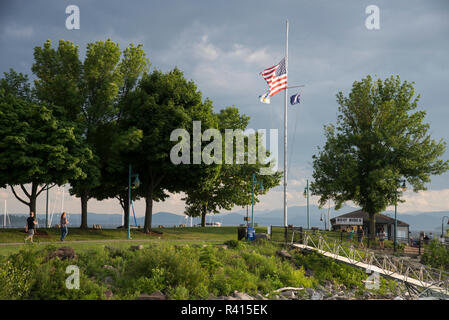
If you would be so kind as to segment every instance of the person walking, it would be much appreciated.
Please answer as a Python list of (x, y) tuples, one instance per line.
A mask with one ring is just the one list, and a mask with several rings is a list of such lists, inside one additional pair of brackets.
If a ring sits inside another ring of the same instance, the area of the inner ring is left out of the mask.
[(384, 248), (384, 246), (385, 234), (383, 226), (380, 230), (379, 234), (379, 238), (380, 248), (382, 251)]
[(26, 231), (28, 235), (25, 239), (24, 241), (30, 240), (31, 243), (33, 243), (33, 237), (35, 233), (35, 226), (37, 223), (36, 219), (35, 218), (34, 212), (30, 212), (30, 216), (27, 219), (27, 223), (25, 227), (25, 231)]
[(352, 246), (352, 242), (354, 233), (354, 229), (351, 227), (349, 228), (348, 239), (349, 241), (351, 246)]
[(68, 225), (69, 223), (66, 214), (66, 212), (63, 212), (61, 216), (60, 222), (61, 234), (61, 241), (65, 241), (64, 240), (68, 233)]
[(363, 226), (359, 226), (358, 230), (357, 231), (358, 242), (359, 248), (364, 246), (363, 243), (364, 233)]

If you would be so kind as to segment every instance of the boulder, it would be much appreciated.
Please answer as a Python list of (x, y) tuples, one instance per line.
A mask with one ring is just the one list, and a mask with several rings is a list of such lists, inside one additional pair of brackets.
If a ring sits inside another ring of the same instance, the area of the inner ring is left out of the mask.
[(111, 290), (107, 290), (105, 293), (106, 299), (109, 299), (113, 297), (113, 292)]
[(239, 291), (234, 291), (234, 292), (233, 296), (239, 300), (254, 300), (254, 298), (249, 295), (245, 293), (237, 292)]
[(103, 268), (109, 270), (116, 272), (117, 272), (117, 269), (115, 267), (108, 265), (104, 265)]
[(277, 254), (282, 257), (286, 259), (292, 259), (292, 256), (285, 250), (281, 250), (277, 251)]
[(56, 249), (54, 252), (49, 253), (47, 256), (44, 260), (45, 262), (50, 260), (54, 258), (59, 258), (57, 259), (63, 260), (67, 259), (69, 260), (78, 258), (73, 248), (66, 246)]
[(286, 290), (288, 291), (284, 291), (280, 293), (283, 296), (290, 299), (295, 299), (296, 297), (295, 293), (293, 292), (295, 291), (290, 290)]
[(257, 293), (255, 297), (257, 300), (270, 300), (262, 295), (263, 294)]
[(167, 299), (165, 295), (161, 292), (158, 290), (149, 295), (144, 293), (140, 295), (137, 299), (138, 300), (165, 300)]
[(269, 235), (265, 233), (256, 233), (255, 236), (255, 240), (269, 240)]
[(321, 292), (317, 291), (316, 291), (312, 294), (311, 299), (312, 300), (323, 300), (324, 296)]
[(144, 248), (144, 246), (140, 244), (140, 245), (131, 246), (131, 247), (130, 249), (134, 251), (139, 250), (143, 250)]
[(226, 250), (228, 249), (228, 246), (223, 244), (221, 245), (216, 245), (215, 248)]

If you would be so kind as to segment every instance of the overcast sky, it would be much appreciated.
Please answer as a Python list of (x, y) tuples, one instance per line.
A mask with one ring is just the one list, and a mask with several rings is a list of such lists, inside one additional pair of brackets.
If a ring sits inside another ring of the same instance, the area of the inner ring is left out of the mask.
[[(363, 0), (341, 1), (134, 1), (14, 1), (0, 2), (0, 73), (13, 69), (31, 75), (33, 48), (41, 45), (49, 38), (55, 45), (59, 39), (71, 40), (80, 47), (80, 52), (84, 56), (87, 43), (109, 38), (119, 43), (122, 49), (130, 43), (142, 44), (154, 68), (166, 71), (178, 66), (187, 78), (195, 81), (205, 97), (212, 99), (216, 111), (233, 104), (251, 118), (250, 127), (256, 129), (279, 128), (279, 158), (282, 164), (283, 93), (274, 96), (269, 106), (258, 101), (258, 96), (266, 91), (267, 86), (259, 72), (279, 62), (285, 54), (285, 20), (289, 19), (289, 85), (305, 84), (300, 105), (289, 106), (288, 122), (289, 206), (306, 204), (302, 195), (306, 179), (311, 177), (311, 159), (323, 142), (323, 125), (335, 122), (338, 108), (335, 97), (338, 91), (348, 93), (354, 81), (369, 75), (382, 78), (398, 74), (402, 80), (414, 81), (416, 92), (421, 94), (420, 108), (427, 112), (426, 120), (430, 125), (433, 138), (449, 140), (449, 130), (447, 124), (449, 117), (449, 1), (367, 1)], [(411, 212), (449, 210), (449, 173), (432, 179), (427, 191), (418, 193), (405, 192), (406, 203), (400, 205), (400, 212)], [(258, 210), (282, 208), (282, 187), (277, 187), (263, 197)], [(88, 212), (109, 213), (122, 212), (117, 200), (98, 202), (93, 200), (89, 202)], [(154, 212), (163, 211), (183, 213), (184, 205), (179, 194), (162, 203), (156, 203)], [(377, 5), (380, 10), (380, 30), (368, 30), (364, 23), (368, 16), (364, 11), (368, 5)], [(80, 10), (80, 30), (67, 30), (65, 23), (67, 16), (65, 10), (68, 5), (77, 5)], [(16, 200), (9, 191), (1, 189), (0, 199), (7, 200), (8, 212), (27, 212), (27, 208)], [(62, 188), (51, 190), (50, 208), (60, 212), (62, 200)], [(64, 208), (72, 213), (80, 212), (80, 200), (69, 196), (65, 191)], [(45, 195), (38, 199), (38, 213), (45, 211)], [(144, 202), (136, 203), (137, 215), (144, 216)], [(447, 151), (443, 159), (449, 159)]]

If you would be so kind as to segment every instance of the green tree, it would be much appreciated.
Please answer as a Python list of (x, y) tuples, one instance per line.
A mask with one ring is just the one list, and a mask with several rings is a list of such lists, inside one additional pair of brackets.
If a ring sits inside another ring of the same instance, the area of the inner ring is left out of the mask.
[(86, 58), (81, 62), (77, 46), (70, 41), (60, 40), (57, 49), (52, 48), (50, 39), (41, 47), (36, 47), (34, 53), (35, 60), (32, 69), (37, 77), (35, 81), (36, 95), (42, 100), (56, 106), (61, 106), (64, 111), (62, 118), (76, 123), (77, 133), (83, 141), (92, 151), (94, 155), (90, 161), (83, 164), (83, 171), (87, 173), (85, 179), (76, 179), (70, 180), (71, 187), (70, 192), (81, 199), (81, 228), (87, 228), (87, 203), (92, 196), (92, 190), (101, 186), (101, 165), (105, 163), (97, 151), (102, 146), (97, 143), (101, 140), (99, 128), (119, 119), (123, 110), (120, 101), (135, 85), (140, 75), (148, 70), (149, 63), (141, 45), (136, 46), (132, 44), (123, 51), (123, 58), (118, 44), (109, 39), (105, 41), (98, 41), (87, 45)]
[(425, 111), (418, 111), (419, 94), (416, 98), (413, 83), (401, 82), (399, 77), (391, 77), (384, 80), (378, 79), (374, 81), (370, 76), (354, 83), (351, 91), (346, 98), (341, 92), (337, 94), (339, 113), (336, 126), (332, 125), (325, 126), (326, 143), (313, 158), (313, 176), (315, 181), (311, 183), (311, 190), (314, 195), (320, 196), (320, 205), (324, 205), (328, 199), (334, 199), (337, 209), (346, 201), (353, 201), (369, 214), (370, 219), (369, 234), (372, 240), (375, 236), (375, 215), (395, 203), (401, 179), (406, 179), (415, 192), (426, 189), (425, 184), (430, 182), (430, 175), (441, 174), (449, 169), (449, 163), (440, 159), (445, 151), (445, 141), (434, 141), (429, 134), (429, 124), (424, 123)]
[(151, 231), (153, 201), (159, 201), (164, 199), (169, 195), (165, 192), (179, 192), (185, 189), (195, 178), (202, 165), (173, 164), (170, 159), (170, 152), (175, 142), (170, 141), (171, 133), (176, 129), (185, 129), (192, 133), (192, 121), (200, 120), (205, 128), (214, 127), (214, 118), (212, 112), (213, 107), (211, 101), (207, 99), (203, 102), (201, 95), (193, 81), (187, 81), (180, 70), (176, 68), (166, 73), (156, 70), (148, 75), (144, 75), (138, 87), (124, 102), (125, 107), (121, 122), (124, 127), (134, 126), (143, 132), (142, 141), (136, 149), (128, 154), (134, 172), (139, 174), (141, 185), (137, 191), (141, 197), (145, 198), (146, 203), (144, 231), (148, 233)]
[[(241, 164), (236, 163), (237, 151), (236, 143), (240, 137), (245, 145), (244, 151), (248, 152), (248, 138), (243, 133), (247, 126), (249, 121), (249, 117), (245, 115), (241, 115), (236, 107), (229, 107), (220, 111), (216, 116), (223, 141), (221, 145), (224, 145), (226, 130), (230, 129), (234, 131), (236, 137), (232, 140), (233, 164), (226, 164), (224, 159), (221, 164), (212, 164), (197, 175), (196, 182), (191, 184), (188, 189), (185, 190), (186, 194), (185, 200), (187, 206), (184, 214), (192, 217), (201, 216), (201, 224), (204, 228), (206, 224), (206, 215), (212, 213), (216, 214), (223, 210), (231, 210), (235, 205), (240, 206), (250, 205), (252, 201), (252, 177), (253, 173), (257, 173), (257, 180), (263, 182), (264, 189), (255, 188), (255, 202), (259, 201), (257, 195), (264, 194), (271, 188), (278, 185), (280, 181), (281, 173), (273, 171), (273, 175), (259, 175), (259, 169), (265, 165), (259, 160), (254, 164), (245, 163)], [(255, 149), (250, 151), (257, 155), (257, 143)]]
[[(75, 129), (70, 122), (58, 119), (55, 114), (61, 114), (62, 111), (55, 107), (51, 107), (34, 99), (26, 76), (10, 71), (0, 82), (0, 152), (2, 156), (0, 160), (0, 169), (1, 185), (10, 185), (13, 194), (19, 201), (28, 206), (30, 211), (36, 212), (36, 205), (37, 197), (45, 190), (55, 184), (62, 185), (70, 179), (82, 178), (86, 175), (81, 168), (92, 156), (90, 150), (82, 146), (75, 134)], [(18, 195), (14, 187), (19, 185), (27, 199)], [(25, 184), (31, 184), (31, 191), (26, 190)]]

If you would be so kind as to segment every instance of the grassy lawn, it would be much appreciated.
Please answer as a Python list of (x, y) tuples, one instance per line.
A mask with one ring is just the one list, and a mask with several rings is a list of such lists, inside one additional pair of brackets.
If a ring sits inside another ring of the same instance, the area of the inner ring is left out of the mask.
[[(208, 227), (204, 228), (198, 227), (186, 228), (154, 228), (153, 230), (162, 232), (162, 234), (154, 234), (149, 235), (136, 230), (131, 230), (131, 234), (132, 240), (127, 240), (127, 230), (115, 229), (92, 230), (94, 229), (83, 230), (76, 228), (69, 228), (69, 232), (64, 245), (68, 245), (72, 247), (76, 250), (84, 250), (104, 247), (106, 245), (110, 245), (119, 248), (125, 248), (131, 245), (142, 244), (148, 241), (153, 241), (157, 242), (166, 241), (186, 242), (191, 243), (208, 241), (219, 242), (224, 242), (230, 240), (237, 240), (237, 227)], [(17, 252), (25, 245), (23, 241), (26, 235), (22, 229), (0, 229), (0, 255), (6, 255)], [(62, 245), (60, 241), (60, 233), (59, 229), (52, 228), (38, 230), (47, 232), (47, 235), (36, 235), (34, 238), (34, 245), (26, 244), (26, 246), (43, 246), (49, 243), (53, 243), (56, 245)], [(258, 227), (255, 232), (266, 232), (266, 227)]]

